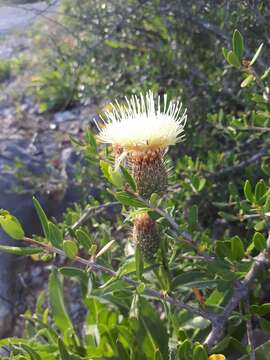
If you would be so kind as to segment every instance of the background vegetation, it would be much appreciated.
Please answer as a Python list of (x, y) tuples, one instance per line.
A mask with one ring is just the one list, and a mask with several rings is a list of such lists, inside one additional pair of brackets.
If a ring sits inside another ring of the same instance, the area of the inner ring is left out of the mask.
[[(37, 301), (35, 314), (25, 313), (25, 339), (1, 339), (0, 345), (9, 347), (11, 359), (182, 359), (207, 359), (210, 354), (223, 354), (229, 359), (255, 359), (255, 347), (259, 346), (256, 359), (268, 360), (270, 323), (269, 284), (269, 216), (270, 212), (269, 121), (269, 27), (270, 5), (265, 1), (196, 1), (114, 0), (103, 2), (91, 0), (63, 0), (51, 25), (50, 36), (36, 36), (39, 66), (32, 80), (31, 90), (42, 112), (54, 111), (93, 102), (103, 109), (111, 98), (119, 98), (150, 89), (159, 94), (167, 93), (171, 99), (180, 96), (188, 111), (186, 141), (171, 151), (169, 155), (173, 169), (170, 190), (164, 198), (141, 203), (134, 195), (123, 193), (118, 181), (108, 175), (107, 155), (110, 150), (98, 147), (91, 132), (87, 132), (84, 139), (73, 139), (75, 148), (83, 154), (85, 160), (79, 164), (79, 177), (85, 185), (85, 198), (65, 214), (63, 223), (57, 224), (48, 219), (36, 200), (35, 205), (44, 229), (44, 238), (25, 239), (33, 247), (11, 250), (20, 253), (40, 252), (39, 247), (52, 255), (45, 257), (55, 265), (49, 278), (48, 297), (43, 292)], [(143, 263), (141, 257), (132, 250), (130, 245), (128, 208), (136, 209), (144, 207), (159, 221), (164, 240), (154, 263)], [(63, 281), (68, 277), (80, 283), (82, 301), (87, 312), (83, 324), (73, 324), (63, 299)], [(1, 226), (15, 238), (24, 237), (9, 214), (1, 213)], [(65, 266), (56, 266), (63, 253), (70, 259)], [(8, 64), (0, 67), (0, 79), (9, 74)], [(93, 186), (99, 189), (95, 197), (90, 195)], [(132, 182), (127, 175), (125, 181)]]

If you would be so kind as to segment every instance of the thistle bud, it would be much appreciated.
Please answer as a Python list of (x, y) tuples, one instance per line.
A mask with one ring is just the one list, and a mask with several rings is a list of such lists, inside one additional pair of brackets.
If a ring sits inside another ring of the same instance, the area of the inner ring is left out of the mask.
[(149, 260), (153, 259), (153, 258), (159, 247), (160, 241), (160, 237), (157, 226), (156, 222), (150, 218), (150, 216), (146, 213), (140, 214), (136, 216), (134, 220), (133, 233), (133, 241), (135, 245), (140, 247), (141, 250), (144, 257)]

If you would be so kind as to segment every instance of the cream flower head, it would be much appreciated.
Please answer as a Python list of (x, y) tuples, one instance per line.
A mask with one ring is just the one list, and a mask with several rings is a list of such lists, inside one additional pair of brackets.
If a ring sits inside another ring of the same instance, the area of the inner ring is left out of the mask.
[(166, 93), (163, 97), (163, 110), (161, 110), (161, 97), (159, 96), (155, 99), (155, 95), (150, 91), (144, 95), (140, 94), (140, 96), (133, 95), (130, 99), (125, 98), (125, 104), (120, 104), (116, 101), (111, 104), (112, 111), (106, 111), (103, 120), (104, 126), (100, 126), (96, 123), (99, 130), (98, 140), (104, 143), (108, 143), (114, 146), (119, 146), (127, 151), (132, 150), (144, 151), (148, 149), (165, 149), (169, 146), (181, 141), (183, 138), (184, 127), (187, 119), (186, 110), (181, 114), (182, 105), (179, 101), (175, 102), (168, 102)]

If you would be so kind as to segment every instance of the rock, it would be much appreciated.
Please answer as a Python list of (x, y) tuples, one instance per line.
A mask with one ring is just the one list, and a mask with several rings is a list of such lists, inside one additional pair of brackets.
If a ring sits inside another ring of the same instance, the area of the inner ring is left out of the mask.
[[(79, 156), (73, 151), (69, 135), (79, 136), (88, 125), (93, 113), (91, 102), (68, 111), (59, 112), (55, 114), (40, 114), (37, 105), (31, 96), (25, 94), (26, 84), (19, 78), (12, 79), (7, 82), (0, 100), (0, 121), (1, 125), (0, 138), (0, 207), (10, 211), (22, 224), (27, 235), (41, 232), (40, 224), (35, 211), (32, 200), (33, 194), (37, 197), (49, 217), (59, 218), (65, 209), (81, 197), (81, 192), (75, 181), (75, 164)], [(14, 333), (13, 321), (18, 292), (20, 286), (19, 273), (24, 271), (26, 258), (0, 253), (0, 338)], [(19, 13), (13, 6), (1, 7), (0, 22), (0, 57), (8, 59), (31, 51), (32, 42), (30, 38), (26, 36), (24, 31), (14, 32), (14, 26), (20, 26), (32, 21), (29, 17), (34, 13), (28, 10)], [(16, 243), (0, 230), (0, 244), (12, 245), (21, 243)], [(42, 10), (48, 4), (44, 1), (30, 5)], [(14, 93), (19, 95), (14, 105)], [(39, 284), (41, 278), (37, 274), (36, 278)], [(6, 30), (11, 31), (8, 35)]]

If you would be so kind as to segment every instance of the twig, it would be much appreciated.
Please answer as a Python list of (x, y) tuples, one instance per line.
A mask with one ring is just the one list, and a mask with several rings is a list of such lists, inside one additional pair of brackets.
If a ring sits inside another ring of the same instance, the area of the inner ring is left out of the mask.
[[(93, 214), (94, 213), (95, 215), (99, 213), (108, 208), (113, 207), (119, 204), (119, 202), (109, 202), (111, 203), (107, 203), (85, 209), (83, 213), (80, 217), (71, 227), (72, 230), (74, 230), (85, 223)], [(69, 231), (67, 231), (66, 236), (68, 232)]]
[(247, 128), (241, 127), (233, 127), (237, 130), (242, 131), (251, 131), (266, 132), (270, 132), (270, 127), (262, 127), (253, 126), (249, 127), (245, 127)]
[(244, 279), (240, 282), (236, 283), (234, 289), (233, 294), (231, 298), (221, 314), (217, 314), (215, 318), (212, 322), (212, 330), (204, 343), (210, 348), (219, 341), (223, 334), (224, 328), (227, 321), (229, 317), (238, 305), (241, 300), (245, 298), (248, 294), (250, 288), (254, 281), (256, 277), (258, 272), (270, 264), (269, 260), (270, 248), (270, 232), (269, 234), (267, 244), (267, 249), (262, 252), (254, 259), (255, 261), (246, 275)]
[[(256, 360), (255, 348), (254, 343), (253, 331), (252, 327), (252, 323), (251, 319), (247, 319), (246, 323), (247, 337), (248, 345), (249, 345), (251, 350), (250, 355), (250, 360)], [(249, 302), (247, 299), (245, 302), (245, 312), (249, 314), (250, 313), (249, 308)]]
[[(195, 315), (200, 316), (211, 321), (213, 316), (210, 312), (191, 306), (180, 301), (160, 291), (146, 287), (144, 290), (144, 294), (161, 300), (166, 302), (174, 306), (179, 310), (186, 310)], [(118, 273), (109, 268), (99, 264), (92, 260), (88, 260), (83, 258), (77, 255), (73, 260), (88, 267), (92, 271), (96, 273), (103, 273), (109, 275), (113, 277), (118, 278)], [(42, 248), (45, 252), (57, 254), (61, 256), (66, 256), (64, 251), (53, 246), (48, 244), (42, 243), (31, 238), (25, 237), (24, 241), (36, 247)], [(121, 279), (136, 289), (140, 283), (132, 279), (127, 276), (122, 276)]]
[(178, 254), (177, 259), (189, 260), (200, 261), (207, 261), (216, 259), (214, 257), (210, 257), (210, 256), (206, 258), (205, 256), (195, 255), (179, 255)]
[(258, 153), (247, 159), (243, 161), (236, 165), (222, 169), (216, 172), (210, 173), (206, 175), (206, 178), (215, 178), (219, 177), (232, 173), (238, 172), (248, 165), (255, 163), (259, 160), (265, 155), (267, 155), (268, 151), (268, 148), (264, 147)]

